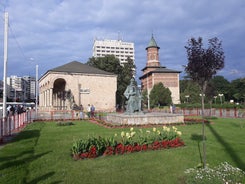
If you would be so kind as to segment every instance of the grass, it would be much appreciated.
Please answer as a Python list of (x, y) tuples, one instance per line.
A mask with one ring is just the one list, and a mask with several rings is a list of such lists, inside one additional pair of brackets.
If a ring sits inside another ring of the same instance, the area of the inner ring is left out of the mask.
[[(81, 138), (85, 138), (89, 135), (112, 136), (116, 133), (120, 134), (123, 129), (109, 129), (84, 121), (77, 121), (71, 126), (57, 126), (56, 122), (39, 123), (37, 122), (29, 125), (10, 143), (0, 149), (0, 183), (8, 184), (17, 183), (50, 183), (54, 184), (59, 183), (83, 183), (88, 184), (101, 183), (140, 183), (144, 184), (152, 183), (157, 184), (163, 183), (165, 184), (182, 183), (184, 172), (187, 168), (195, 167), (201, 162), (202, 142), (200, 139), (202, 130), (201, 124), (197, 125), (177, 126), (178, 130), (182, 131), (182, 137), (186, 146), (178, 148), (154, 151), (141, 152), (116, 156), (101, 157), (93, 159), (75, 161), (72, 159), (70, 150), (74, 141)], [(205, 127), (207, 139), (206, 143), (207, 149), (207, 163), (211, 166), (215, 166), (222, 162), (226, 161), (232, 165), (245, 170), (245, 133), (244, 135), (245, 128), (243, 124), (244, 119), (213, 119), (213, 123)]]

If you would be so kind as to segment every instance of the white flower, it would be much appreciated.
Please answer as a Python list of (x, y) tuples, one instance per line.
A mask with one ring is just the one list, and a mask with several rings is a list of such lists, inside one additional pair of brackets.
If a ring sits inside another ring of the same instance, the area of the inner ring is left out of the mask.
[(127, 131), (126, 136), (128, 138), (130, 138), (131, 137), (129, 133)]
[(160, 135), (162, 133), (158, 130), (157, 129), (157, 134)]
[(182, 132), (180, 131), (175, 132), (177, 133), (177, 135), (181, 136), (182, 134)]
[(148, 130), (146, 130), (146, 133), (150, 133), (150, 131)]
[(132, 126), (130, 129), (131, 133), (134, 129)]
[(167, 127), (165, 126), (163, 126), (163, 130), (166, 131), (167, 129)]
[(114, 136), (117, 137), (117, 133), (115, 133)]
[(125, 136), (125, 132), (123, 130), (121, 133), (121, 137), (124, 137)]
[(156, 128), (154, 126), (153, 131), (154, 132), (156, 132)]
[(135, 132), (131, 132), (130, 135), (132, 137), (137, 133)]

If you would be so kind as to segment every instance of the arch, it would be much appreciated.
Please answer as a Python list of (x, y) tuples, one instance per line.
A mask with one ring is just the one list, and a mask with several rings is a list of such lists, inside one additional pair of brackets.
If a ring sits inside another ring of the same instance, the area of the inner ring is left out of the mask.
[(57, 109), (65, 109), (67, 108), (66, 101), (66, 90), (65, 92), (66, 87), (66, 83), (65, 79), (61, 78), (59, 78), (55, 80), (53, 84), (53, 107)]

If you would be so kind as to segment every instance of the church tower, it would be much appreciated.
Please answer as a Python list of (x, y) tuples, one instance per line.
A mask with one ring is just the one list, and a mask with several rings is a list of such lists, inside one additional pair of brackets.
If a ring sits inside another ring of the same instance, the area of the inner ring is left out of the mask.
[[(147, 48), (146, 46), (147, 58), (146, 66), (142, 69), (143, 73), (144, 74), (140, 77), (142, 90), (147, 90), (148, 100), (149, 100), (149, 96), (150, 92), (154, 85), (160, 82), (171, 91), (171, 95), (172, 101), (175, 105), (180, 103), (179, 82), (179, 75), (180, 71), (173, 70), (168, 68), (164, 66), (161, 66), (159, 58), (159, 51), (160, 47), (157, 44), (153, 36), (153, 34)], [(148, 109), (149, 107), (149, 101), (148, 102)]]
[(148, 47), (146, 47), (147, 53), (147, 65), (145, 66), (150, 67), (158, 67), (160, 66), (159, 57), (159, 51), (160, 47), (158, 47), (156, 42), (153, 36), (153, 34), (151, 38), (151, 39), (148, 45)]

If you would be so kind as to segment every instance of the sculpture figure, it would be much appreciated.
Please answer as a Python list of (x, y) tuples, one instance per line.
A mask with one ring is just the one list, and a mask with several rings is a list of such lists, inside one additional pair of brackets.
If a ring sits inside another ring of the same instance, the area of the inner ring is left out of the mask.
[(138, 90), (137, 84), (134, 78), (133, 77), (130, 81), (130, 83), (127, 87), (124, 93), (124, 97), (125, 96), (127, 100), (126, 105), (126, 114), (131, 114), (137, 112), (142, 112), (141, 107), (141, 94), (139, 88)]

